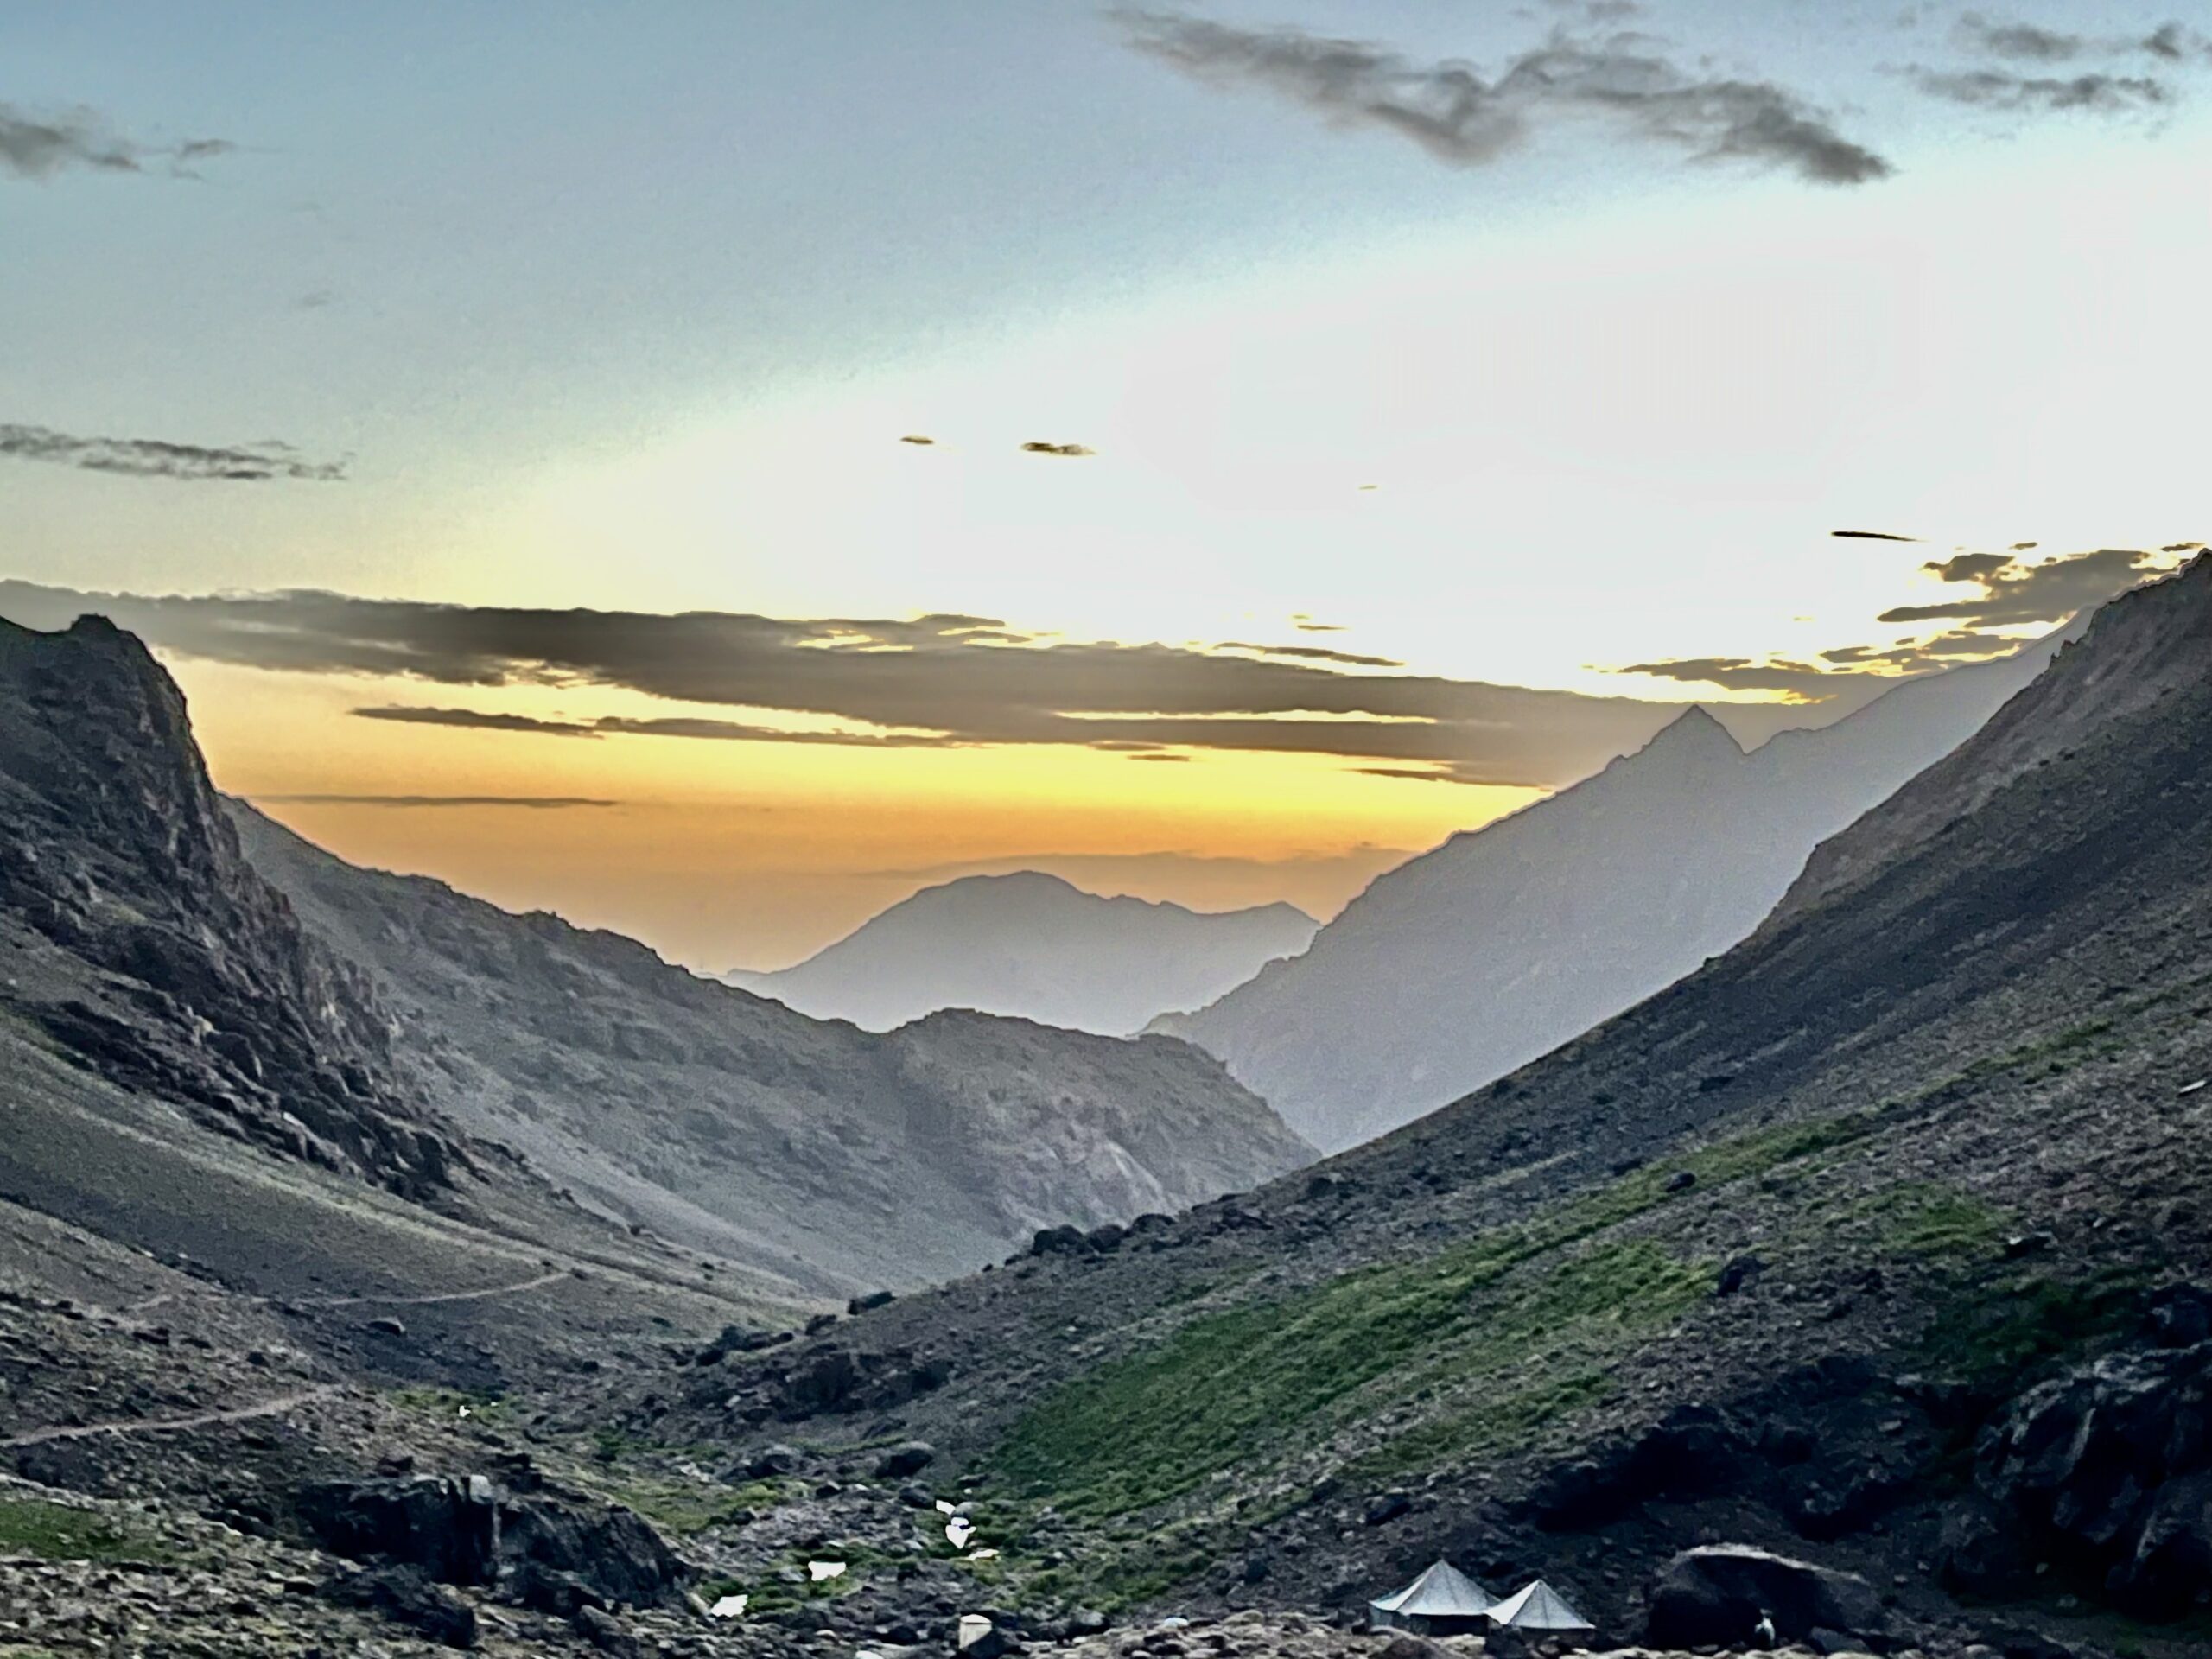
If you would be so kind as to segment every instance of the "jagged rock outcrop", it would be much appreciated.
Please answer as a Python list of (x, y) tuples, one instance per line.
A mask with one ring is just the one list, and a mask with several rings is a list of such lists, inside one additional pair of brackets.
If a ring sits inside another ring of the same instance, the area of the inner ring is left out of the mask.
[(333, 1167), (348, 1168), (410, 1197), (445, 1185), (460, 1154), (453, 1140), (415, 1109), (393, 1074), (390, 1027), (365, 977), (305, 931), (289, 905), (241, 857), (237, 835), (192, 741), (182, 694), (138, 641), (95, 616), (57, 634), (40, 634), (0, 621), (0, 924), (19, 949), (0, 1003), (70, 1053), (118, 1082), (183, 1103), (224, 1131)]
[(588, 1605), (657, 1605), (675, 1599), (690, 1572), (649, 1523), (626, 1508), (573, 1502), (547, 1491), (504, 1491), (487, 1478), (420, 1475), (324, 1481), (303, 1488), (293, 1497), (294, 1510), (303, 1528), (321, 1546), (343, 1557), (420, 1572), (437, 1583), (488, 1587), (512, 1576), (524, 1587), (568, 1585), (570, 1595)]
[[(1741, 1544), (1720, 1544), (1691, 1548), (1675, 1556), (1649, 1592), (1646, 1642), (1662, 1648), (1747, 1647), (1814, 1639), (1817, 1633), (1856, 1638), (1863, 1643), (1885, 1648), (1887, 1619), (1878, 1595), (1864, 1578)], [(1770, 1623), (1772, 1637), (1763, 1640), (1756, 1635), (1763, 1619)]]
[[(2019, 1592), (2031, 1582), (2033, 1565), (2046, 1564), (2071, 1581), (2088, 1581), (2125, 1611), (2152, 1619), (2174, 1619), (2200, 1605), (2212, 1587), (2212, 1342), (2121, 1351), (2044, 1382), (2020, 1397), (1984, 1433), (1977, 1450), (1974, 1497), (1960, 1505), (1946, 1526), (1944, 1573), (1960, 1587), (1989, 1596)], [(2185, 1292), (2192, 1324), (2202, 1325), (2207, 1298)]]

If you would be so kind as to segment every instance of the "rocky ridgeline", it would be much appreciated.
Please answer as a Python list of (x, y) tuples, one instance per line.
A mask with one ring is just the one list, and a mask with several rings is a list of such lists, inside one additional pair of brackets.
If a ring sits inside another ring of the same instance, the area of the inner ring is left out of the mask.
[(62, 634), (38, 634), (0, 622), (0, 925), (24, 945), (0, 997), (73, 1054), (120, 1084), (175, 1099), (222, 1130), (331, 1167), (348, 1168), (410, 1197), (445, 1185), (459, 1154), (452, 1141), (417, 1119), (393, 1083), (387, 1026), (362, 976), (305, 934), (288, 903), (248, 867), (190, 734), (182, 694), (138, 641), (99, 617), (84, 617)]

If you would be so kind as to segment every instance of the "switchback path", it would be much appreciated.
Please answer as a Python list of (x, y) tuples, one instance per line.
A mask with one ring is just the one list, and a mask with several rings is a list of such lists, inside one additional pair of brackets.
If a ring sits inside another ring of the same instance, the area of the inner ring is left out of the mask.
[[(467, 1302), (531, 1292), (562, 1281), (569, 1276), (567, 1269), (556, 1269), (519, 1282), (454, 1292), (402, 1295), (359, 1294), (336, 1296), (306, 1297), (226, 1293), (219, 1287), (210, 1287), (207, 1294), (229, 1294), (232, 1300), (245, 1304), (326, 1308), (372, 1305), (404, 1306), (419, 1306)], [(120, 1311), (128, 1313), (143, 1313), (175, 1300), (187, 1293), (171, 1291), (126, 1306)]]
[(338, 1393), (336, 1385), (324, 1384), (304, 1389), (255, 1405), (169, 1418), (124, 1420), (93, 1424), (47, 1427), (0, 1439), (0, 1449), (14, 1449), (108, 1434), (121, 1435), (185, 1431), (282, 1414)]

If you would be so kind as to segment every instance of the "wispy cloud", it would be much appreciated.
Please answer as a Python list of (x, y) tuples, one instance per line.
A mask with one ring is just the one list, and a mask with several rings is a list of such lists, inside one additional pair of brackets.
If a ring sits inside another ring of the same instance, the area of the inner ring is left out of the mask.
[(1405, 666), (1401, 660), (1381, 656), (1351, 652), (1325, 647), (1294, 645), (1262, 645), (1242, 642), (1224, 642), (1215, 648), (1219, 651), (1245, 652), (1261, 656), (1329, 663), (1357, 667), (1395, 668)]
[(2062, 111), (2116, 113), (2158, 106), (2168, 102), (2171, 95), (2165, 85), (2155, 78), (2088, 73), (2069, 77), (2024, 76), (1996, 70), (1945, 72), (1921, 69), (1914, 71), (1914, 81), (1924, 93), (1955, 103), (2001, 111)]
[(2155, 111), (2173, 102), (2178, 96), (2166, 73), (2191, 65), (2212, 64), (2212, 41), (2179, 22), (2170, 22), (2146, 34), (2082, 34), (1969, 11), (1959, 18), (1951, 32), (1952, 47), (1972, 63), (1969, 67), (1913, 65), (1903, 71), (1914, 86), (1929, 97), (1999, 113), (2074, 112), (2113, 115)]
[(1174, 13), (1130, 10), (1115, 14), (1134, 48), (1211, 85), (1255, 86), (1307, 109), (1336, 125), (1370, 127), (1402, 137), (1450, 165), (1475, 166), (1495, 161), (1544, 125), (1602, 118), (1630, 141), (1679, 151), (1700, 161), (1734, 161), (1781, 167), (1821, 184), (1859, 184), (1886, 176), (1893, 168), (1880, 155), (1841, 134), (1820, 108), (1772, 81), (1681, 68), (1642, 35), (1582, 38), (1561, 29), (1489, 75), (1465, 60), (1420, 63), (1377, 43), (1308, 35), (1291, 28), (1251, 29)]
[(586, 738), (623, 735), (870, 747), (956, 747), (956, 741), (938, 734), (889, 731), (873, 733), (797, 729), (702, 717), (601, 717), (587, 721), (566, 721), (462, 708), (410, 705), (382, 705), (357, 708), (350, 712), (357, 717), (392, 722)]
[(1860, 530), (1834, 530), (1828, 533), (1833, 538), (1872, 540), (1895, 543), (1916, 543), (1920, 537), (1884, 531)]
[(317, 793), (261, 794), (251, 798), (257, 804), (345, 805), (406, 809), (426, 808), (512, 808), (538, 810), (594, 809), (612, 808), (622, 804), (613, 799), (579, 797), (456, 796)]
[(151, 439), (76, 435), (35, 425), (0, 423), (0, 456), (118, 474), (197, 481), (341, 480), (346, 475), (346, 461), (309, 461), (288, 444), (272, 441), (242, 446), (214, 447)]
[(2088, 43), (2081, 35), (2060, 32), (2027, 22), (1993, 20), (1978, 12), (1963, 13), (1954, 27), (1954, 39), (1962, 48), (2002, 58), (2045, 63), (2063, 62), (2081, 55)]
[(118, 134), (97, 113), (83, 109), (39, 118), (11, 104), (0, 102), (0, 173), (23, 179), (45, 180), (70, 170), (130, 174), (158, 170), (174, 177), (197, 178), (196, 164), (233, 152), (237, 146), (226, 139), (200, 137), (164, 146), (143, 144)]

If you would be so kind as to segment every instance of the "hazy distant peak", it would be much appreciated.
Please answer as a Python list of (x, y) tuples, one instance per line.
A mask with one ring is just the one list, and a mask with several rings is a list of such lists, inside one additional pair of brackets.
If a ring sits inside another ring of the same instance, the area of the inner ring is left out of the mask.
[(1157, 900), (1128, 894), (1100, 894), (1077, 886), (1058, 874), (1040, 870), (1026, 869), (1002, 873), (982, 873), (965, 875), (920, 890), (893, 910), (901, 910), (927, 903), (946, 905), (981, 900), (1006, 904), (1023, 903), (1085, 908), (1103, 906), (1183, 918), (1272, 917), (1319, 925), (1298, 907), (1284, 901), (1226, 912), (1200, 912), (1171, 900)]
[(913, 896), (918, 899), (963, 893), (994, 893), (1002, 894), (1032, 893), (1038, 896), (1098, 898), (1058, 875), (1041, 870), (1027, 869), (1001, 873), (979, 873), (964, 875), (920, 890)]
[(1294, 906), (1280, 903), (1220, 913), (1199, 912), (1173, 903), (1093, 894), (1054, 874), (1033, 870), (966, 876), (915, 893), (803, 963), (773, 973), (731, 972), (727, 982), (818, 1018), (844, 1019), (872, 1030), (890, 1030), (940, 1009), (966, 1007), (1114, 1036), (1135, 1033), (1160, 1014), (1200, 1006), (1243, 982), (1270, 962), (1303, 950), (1319, 924)]
[(1727, 728), (1702, 705), (1692, 705), (1662, 729), (1637, 753), (1646, 757), (1724, 757), (1730, 760), (1739, 760), (1745, 752)]

